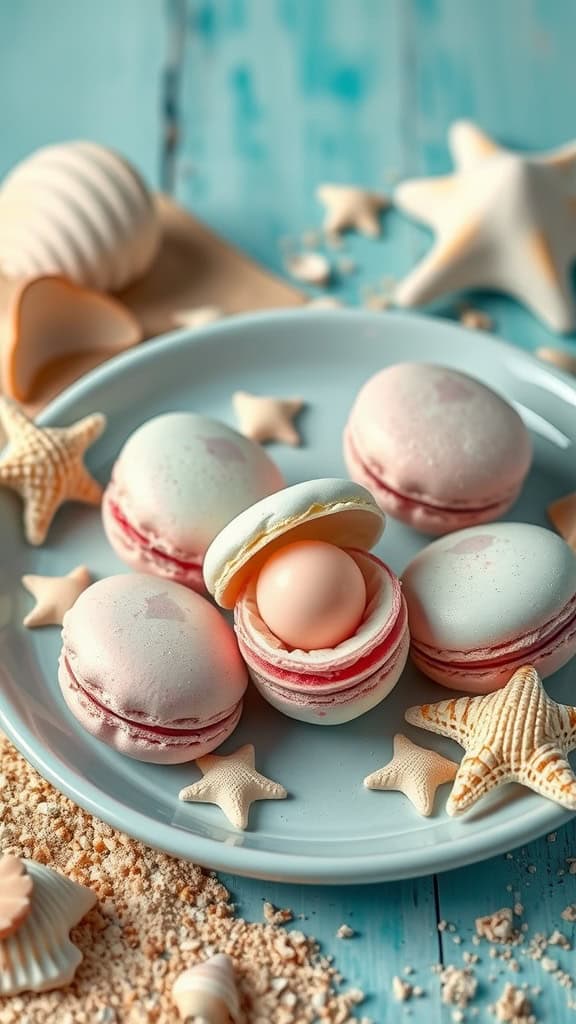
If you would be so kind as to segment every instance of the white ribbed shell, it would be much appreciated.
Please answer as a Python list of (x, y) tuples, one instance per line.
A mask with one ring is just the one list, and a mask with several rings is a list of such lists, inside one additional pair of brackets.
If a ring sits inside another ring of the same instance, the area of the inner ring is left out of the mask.
[(9, 278), (27, 278), (56, 273), (84, 285), (105, 291), (118, 291), (146, 272), (157, 251), (160, 231), (157, 211), (151, 194), (135, 169), (114, 151), (94, 143), (79, 141), (43, 148), (15, 167), (5, 180), (0, 190), (0, 271)]
[(176, 978), (172, 990), (172, 995), (182, 1021), (201, 1021), (207, 1024), (227, 1024), (230, 1019), (237, 1022), (240, 1016), (240, 1005), (232, 961), (227, 955), (218, 954), (183, 972)]
[(0, 997), (12, 996), (25, 991), (43, 992), (69, 984), (82, 960), (82, 952), (69, 940), (69, 932), (96, 903), (96, 894), (45, 866), (27, 860), (23, 862), (34, 883), (31, 913), (17, 931), (0, 942)]

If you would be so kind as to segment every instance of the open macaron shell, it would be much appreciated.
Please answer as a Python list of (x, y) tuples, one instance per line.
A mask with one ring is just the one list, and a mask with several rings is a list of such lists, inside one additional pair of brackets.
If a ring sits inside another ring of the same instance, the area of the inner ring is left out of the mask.
[(191, 413), (170, 413), (146, 422), (129, 438), (113, 468), (112, 477), (103, 498), (103, 522), (109, 540), (119, 557), (137, 571), (155, 574), (199, 590), (203, 589), (202, 567), (205, 552), (215, 535), (238, 513), (260, 499), (285, 486), (280, 471), (261, 447), (220, 422)]
[(409, 644), (407, 611), (398, 580), (388, 567), (375, 556), (366, 552), (346, 549), (361, 570), (366, 584), (367, 602), (362, 621), (353, 636), (332, 648), (308, 651), (289, 648), (271, 633), (259, 614), (256, 598), (256, 577), (250, 579), (235, 606), (235, 623), (240, 649), (248, 665), (251, 678), (268, 701), (287, 716), (315, 724), (340, 724), (363, 714), (382, 701), (396, 684), (407, 660)]
[(450, 688), (473, 693), (488, 693), (505, 685), (517, 668), (529, 662), (543, 678), (557, 671), (576, 654), (576, 556), (562, 539), (544, 528), (528, 524), (494, 523), (457, 532), (434, 542), (416, 556), (402, 575), (403, 591), (407, 603), (412, 644), (411, 653), (415, 663), (427, 676)]
[(148, 576), (136, 574), (106, 578), (87, 589), (64, 618), (59, 674), (60, 688), (71, 712), (88, 732), (127, 756), (155, 763), (178, 763), (195, 759), (215, 749), (231, 734), (240, 717), (247, 676), (232, 629), (208, 601), (180, 585)]
[[(385, 518), (370, 494), (362, 487), (347, 480), (325, 479), (294, 485), (258, 503), (227, 526), (212, 544), (205, 559), (205, 577), (208, 589), (225, 608), (235, 607), (236, 630), (241, 650), (255, 684), (268, 702), (288, 716), (316, 724), (340, 724), (367, 712), (387, 695), (399, 679), (407, 657), (409, 644), (406, 609), (399, 582), (390, 569), (367, 550), (381, 537)], [(260, 616), (256, 600), (256, 583), (261, 566), (280, 546), (304, 539), (322, 540), (347, 550), (361, 570), (367, 587), (367, 605), (360, 625), (353, 636), (331, 649), (306, 651), (289, 648), (273, 635)]]
[(517, 497), (531, 465), (532, 449), (530, 436), (521, 418), (513, 407), (480, 381), (451, 369), (422, 363), (393, 365), (370, 378), (357, 396), (344, 433), (344, 455), (351, 476), (370, 490), (385, 511), (422, 532), (437, 535), (494, 520), (505, 513)]

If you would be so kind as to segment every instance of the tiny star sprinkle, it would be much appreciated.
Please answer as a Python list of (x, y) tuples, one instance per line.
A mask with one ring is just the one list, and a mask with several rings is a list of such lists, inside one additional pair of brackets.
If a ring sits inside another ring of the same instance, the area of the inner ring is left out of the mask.
[(576, 552), (576, 491), (562, 498), (557, 500), (548, 506), (547, 513), (549, 519), (556, 530), (566, 541), (572, 549)]
[(319, 187), (316, 194), (326, 211), (324, 230), (329, 235), (337, 235), (348, 229), (355, 230), (369, 237), (376, 237), (381, 233), (380, 215), (389, 205), (389, 199), (381, 193), (371, 192), (355, 186), (324, 184)]
[(405, 719), (411, 724), (452, 739), (465, 748), (466, 753), (459, 767), (447, 806), (448, 814), (454, 816), (468, 810), (491, 791), (508, 782), (517, 782), (571, 810), (576, 810), (576, 777), (568, 761), (568, 753), (576, 747), (576, 707), (559, 704), (547, 695), (537, 672), (532, 666), (525, 666), (517, 670), (503, 689), (484, 696), (453, 698), (436, 703), (408, 708)]
[(286, 399), (271, 397), (257, 396), (244, 391), (238, 391), (233, 396), (233, 405), (241, 432), (247, 437), (257, 442), (273, 441), (291, 446), (300, 446), (301, 438), (293, 422), (304, 406), (304, 402), (299, 399)]
[(225, 314), (221, 308), (214, 306), (202, 306), (174, 311), (172, 318), (175, 326), (186, 327), (193, 329), (199, 329), (224, 317)]
[(94, 505), (100, 502), (102, 491), (100, 484), (90, 475), (83, 462), (83, 457), (88, 447), (100, 437), (106, 426), (106, 418), (100, 414), (93, 414), (69, 427), (59, 428), (42, 428), (35, 425), (16, 404), (4, 398), (0, 398), (0, 422), (9, 440), (0, 457), (0, 486), (5, 486), (20, 495), (24, 504), (24, 524), (26, 537), (29, 543), (36, 546), (43, 544), (56, 512), (63, 503), (73, 501)]
[(418, 812), (424, 816), (431, 816), (436, 790), (441, 785), (455, 779), (458, 765), (434, 751), (420, 747), (402, 734), (396, 734), (394, 738), (394, 755), (390, 762), (364, 779), (364, 784), (367, 788), (375, 790), (398, 790), (408, 797)]
[(80, 595), (91, 584), (91, 577), (86, 567), (78, 566), (67, 575), (63, 577), (56, 577), (29, 575), (22, 577), (23, 586), (36, 598), (36, 605), (23, 620), (23, 625), (27, 628), (34, 628), (51, 625), (61, 625), (65, 614), (74, 604)]
[(247, 744), (230, 755), (208, 755), (198, 759), (197, 763), (203, 774), (203, 778), (180, 791), (179, 799), (186, 802), (214, 803), (219, 806), (229, 820), (237, 829), (244, 830), (247, 826), (250, 807), (257, 800), (281, 800), (286, 798), (288, 794), (284, 787), (255, 771), (255, 751), (253, 745)]

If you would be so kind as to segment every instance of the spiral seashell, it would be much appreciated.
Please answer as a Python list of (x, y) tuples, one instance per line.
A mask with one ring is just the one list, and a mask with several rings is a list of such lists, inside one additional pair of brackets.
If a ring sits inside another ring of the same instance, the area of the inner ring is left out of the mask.
[(172, 990), (172, 996), (179, 1012), (180, 1020), (189, 1024), (229, 1024), (230, 1019), (237, 1023), (240, 1018), (240, 1006), (231, 957), (223, 954), (218, 954), (205, 961), (183, 972), (176, 978)]
[(69, 932), (96, 903), (96, 896), (92, 891), (68, 879), (49, 868), (31, 861), (24, 860), (26, 871), (33, 884), (32, 906), (29, 915), (15, 932), (0, 939), (0, 997), (12, 996), (25, 991), (44, 992), (70, 983), (82, 959), (82, 952), (69, 940)]
[(0, 271), (9, 278), (27, 278), (50, 274), (60, 274), (78, 283), (104, 291), (118, 291), (145, 273), (155, 256), (159, 242), (159, 219), (152, 196), (136, 170), (124, 159), (112, 150), (92, 142), (78, 141), (43, 148), (15, 167), (5, 180), (0, 191)]

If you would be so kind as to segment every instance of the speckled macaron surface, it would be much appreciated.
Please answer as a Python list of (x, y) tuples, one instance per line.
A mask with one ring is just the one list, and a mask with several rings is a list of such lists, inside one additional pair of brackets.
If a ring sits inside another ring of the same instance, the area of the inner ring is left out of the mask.
[(563, 665), (576, 650), (576, 556), (559, 536), (541, 527), (523, 523), (494, 523), (453, 533), (434, 542), (420, 552), (407, 567), (402, 577), (403, 591), (408, 607), (413, 654), (423, 670), (442, 682), (462, 684), (470, 674), (504, 676), (516, 659), (540, 665), (539, 671), (548, 674)]
[(521, 418), (512, 406), (480, 381), (452, 369), (424, 363), (405, 363), (391, 366), (372, 377), (359, 392), (349, 417), (344, 442), (346, 460), (352, 477), (369, 488), (386, 511), (422, 531), (439, 534), (497, 518), (508, 508), (518, 494), (531, 463), (532, 451), (530, 436)]
[(143, 424), (126, 442), (113, 469), (112, 478), (104, 497), (104, 521), (108, 536), (120, 557), (139, 570), (159, 574), (193, 585), (197, 576), (200, 582), (203, 556), (212, 539), (233, 517), (256, 501), (284, 486), (283, 476), (262, 447), (218, 421), (192, 413), (176, 412), (157, 417)]
[(72, 712), (86, 729), (121, 752), (144, 760), (173, 763), (198, 757), (219, 745), (230, 733), (239, 719), (247, 677), (231, 627), (208, 601), (181, 585), (142, 574), (107, 577), (88, 588), (64, 618), (59, 678), (63, 694)]

